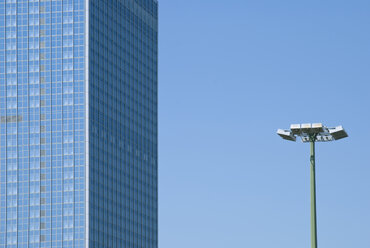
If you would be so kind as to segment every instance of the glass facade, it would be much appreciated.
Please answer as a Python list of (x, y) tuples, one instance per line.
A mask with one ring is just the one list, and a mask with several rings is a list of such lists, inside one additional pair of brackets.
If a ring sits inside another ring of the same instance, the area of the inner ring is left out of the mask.
[(136, 1), (132, 0), (121, 1), (103, 0), (90, 1), (89, 46), (89, 76), (90, 86), (89, 90), (90, 112), (89, 124), (91, 133), (90, 138), (90, 232), (90, 247), (157, 247), (157, 6), (156, 2), (145, 0)]
[(157, 242), (157, 3), (151, 0), (91, 0), (89, 8), (89, 127), (90, 132), (89, 149), (89, 203), (89, 235), (90, 247), (98, 248), (105, 247), (134, 247), (157, 248)]
[(0, 0), (0, 247), (100, 247), (157, 247), (157, 27), (157, 2), (152, 0)]

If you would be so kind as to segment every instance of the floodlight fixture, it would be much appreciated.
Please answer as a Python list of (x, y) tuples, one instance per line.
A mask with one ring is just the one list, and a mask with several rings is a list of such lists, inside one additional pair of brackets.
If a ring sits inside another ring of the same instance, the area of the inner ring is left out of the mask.
[(292, 124), (290, 127), (291, 130), (293, 134), (300, 134), (301, 130), (301, 125), (299, 124)]
[(345, 130), (344, 130), (342, 126), (340, 126), (333, 128), (329, 129), (329, 132), (335, 140), (337, 140), (348, 137), (348, 135)]
[(294, 136), (292, 132), (280, 129), (278, 129), (277, 134), (284, 139), (292, 141), (296, 141), (296, 137)]
[(323, 127), (324, 128), (322, 123), (313, 123), (312, 126), (312, 130), (315, 132), (322, 132), (324, 131)]
[(315, 168), (315, 142), (327, 142), (342, 139), (348, 137), (347, 133), (342, 126), (333, 127), (326, 127), (321, 123), (306, 123), (304, 124), (292, 124), (289, 130), (278, 129), (277, 134), (281, 137), (286, 140), (292, 141), (296, 141), (296, 137), (301, 137), (302, 142), (306, 143), (310, 142), (311, 151), (310, 162), (311, 186), (311, 248), (317, 248), (317, 235), (316, 212), (316, 191)]
[(277, 133), (280, 136), (284, 139), (292, 141), (296, 141), (296, 137), (301, 137), (303, 143), (314, 141), (315, 142), (326, 142), (338, 140), (349, 136), (348, 135), (342, 126), (332, 127), (326, 127), (321, 123), (314, 123), (312, 124), (308, 123), (303, 124), (293, 124), (290, 126), (290, 130), (279, 129)]
[(311, 129), (312, 125), (309, 123), (304, 123), (306, 124), (301, 124), (301, 132), (304, 133), (312, 133), (313, 130)]

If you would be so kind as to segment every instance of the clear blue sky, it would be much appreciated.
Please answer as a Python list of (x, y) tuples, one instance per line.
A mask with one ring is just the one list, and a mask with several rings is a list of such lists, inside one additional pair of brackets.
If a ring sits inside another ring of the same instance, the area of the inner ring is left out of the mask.
[(291, 123), (321, 122), (328, 126), (343, 125), (350, 135), (349, 139), (317, 145), (317, 183), (318, 239), (319, 247), (354, 248), (370, 248), (370, 31), (370, 0), (328, 0), (324, 1), (270, 0), (160, 0), (159, 90), (159, 137), (160, 173), (159, 180), (160, 248), (281, 248), (310, 247), (309, 145), (284, 141), (276, 135), (276, 128), (288, 128)]

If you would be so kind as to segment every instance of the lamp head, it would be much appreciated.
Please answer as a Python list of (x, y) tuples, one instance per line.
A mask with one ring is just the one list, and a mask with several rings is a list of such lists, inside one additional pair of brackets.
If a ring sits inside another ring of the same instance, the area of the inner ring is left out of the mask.
[(290, 131), (279, 129), (277, 130), (277, 134), (281, 137), (286, 140), (293, 141), (295, 142), (296, 140), (296, 138)]
[(334, 128), (330, 128), (326, 127), (321, 123), (314, 123), (312, 124), (308, 123), (303, 124), (292, 124), (289, 130), (278, 129), (277, 134), (281, 137), (286, 140), (292, 141), (296, 141), (297, 136), (301, 137), (302, 142), (312, 142), (310, 141), (319, 142), (325, 142), (338, 140), (349, 136), (348, 135), (341, 125)]
[(342, 126), (338, 126), (332, 129), (329, 129), (329, 132), (334, 139), (337, 140), (348, 137), (348, 135), (345, 130), (344, 130)]

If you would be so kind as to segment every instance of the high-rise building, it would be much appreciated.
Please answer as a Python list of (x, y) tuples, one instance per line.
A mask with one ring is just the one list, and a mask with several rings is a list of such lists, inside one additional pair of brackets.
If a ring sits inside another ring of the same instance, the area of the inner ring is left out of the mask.
[(121, 248), (158, 248), (157, 132), (157, 55), (158, 17), (156, 0), (0, 0), (0, 247), (15, 248), (63, 247), (68, 248)]

